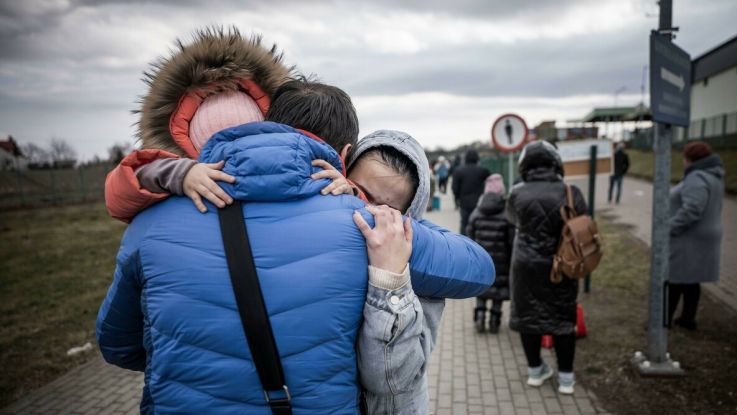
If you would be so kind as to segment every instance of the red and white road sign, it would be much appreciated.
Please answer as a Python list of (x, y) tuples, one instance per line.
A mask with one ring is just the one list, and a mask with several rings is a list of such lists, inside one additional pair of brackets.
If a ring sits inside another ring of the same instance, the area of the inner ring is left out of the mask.
[(528, 136), (528, 128), (524, 120), (519, 116), (515, 114), (504, 114), (497, 118), (492, 126), (491, 131), (492, 143), (497, 150), (504, 152), (512, 152), (520, 150), (525, 144)]

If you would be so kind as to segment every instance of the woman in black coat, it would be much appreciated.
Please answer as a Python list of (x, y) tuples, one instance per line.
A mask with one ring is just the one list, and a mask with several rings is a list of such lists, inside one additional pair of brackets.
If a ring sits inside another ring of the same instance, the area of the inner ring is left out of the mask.
[[(520, 333), (528, 364), (528, 385), (538, 387), (554, 373), (540, 358), (541, 339), (544, 334), (553, 334), (559, 374), (558, 379), (560, 393), (572, 394), (574, 385), (573, 366), (575, 346), (576, 301), (578, 289), (578, 280), (566, 278), (558, 284), (551, 282), (550, 275), (553, 257), (557, 251), (564, 221), (559, 210), (566, 202), (566, 194), (562, 162), (555, 148), (544, 140), (526, 145), (520, 157), (519, 169), (523, 182), (514, 187), (509, 198), (506, 209), (508, 219), (517, 229), (512, 266), (512, 297), (510, 327)], [(586, 204), (578, 187), (571, 186), (576, 214), (586, 214)]]
[(512, 246), (514, 238), (514, 228), (508, 221), (505, 215), (505, 189), (502, 175), (494, 174), (486, 179), (484, 192), (470, 216), (467, 228), (467, 235), (485, 249), (493, 259), (495, 265), (496, 277), (493, 285), (483, 294), (477, 298), (477, 305), (474, 312), (474, 320), (478, 333), (485, 330), (486, 303), (489, 299), (493, 302), (489, 322), (489, 331), (494, 334), (498, 333), (501, 321), (503, 301), (509, 300), (509, 272), (511, 265)]

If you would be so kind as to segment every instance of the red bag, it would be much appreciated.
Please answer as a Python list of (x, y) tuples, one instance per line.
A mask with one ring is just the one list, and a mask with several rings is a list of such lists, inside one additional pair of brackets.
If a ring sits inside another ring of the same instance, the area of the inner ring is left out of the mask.
[(584, 312), (581, 304), (577, 304), (577, 315), (575, 331), (576, 337), (586, 337), (587, 333), (587, 329), (584, 318)]
[(552, 349), (553, 347), (553, 336), (551, 335), (544, 335), (542, 338), (542, 347), (548, 349)]

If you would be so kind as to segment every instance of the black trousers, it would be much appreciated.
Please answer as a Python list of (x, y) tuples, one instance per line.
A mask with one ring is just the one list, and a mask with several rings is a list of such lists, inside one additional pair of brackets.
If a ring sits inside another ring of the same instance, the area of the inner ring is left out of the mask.
[(468, 220), (472, 212), (472, 209), (470, 210), (465, 209), (461, 207), (460, 210), (461, 221), (460, 226), (461, 228), (459, 233), (462, 235), (467, 235), (466, 231), (467, 223), (468, 225)]
[(668, 306), (669, 318), (668, 320), (669, 326), (672, 320), (681, 297), (683, 297), (683, 306), (680, 318), (686, 322), (695, 322), (696, 315), (700, 296), (700, 284), (680, 284), (670, 283), (668, 286)]
[[(553, 336), (555, 353), (559, 372), (564, 372), (568, 373), (573, 372), (573, 365), (575, 354), (576, 338), (574, 333), (569, 335), (561, 335)], [(520, 333), (523, 347), (528, 363), (528, 367), (537, 367), (542, 364), (541, 353), (541, 349), (542, 335)]]
[(446, 176), (444, 177), (440, 177), (439, 179), (438, 188), (439, 186), (439, 191), (444, 194), (447, 192), (447, 185), (449, 177), (450, 176)]
[(616, 203), (620, 203), (622, 189), (623, 175), (611, 175), (610, 178), (610, 182), (608, 192), (608, 202), (612, 202), (612, 196), (614, 188), (616, 187)]

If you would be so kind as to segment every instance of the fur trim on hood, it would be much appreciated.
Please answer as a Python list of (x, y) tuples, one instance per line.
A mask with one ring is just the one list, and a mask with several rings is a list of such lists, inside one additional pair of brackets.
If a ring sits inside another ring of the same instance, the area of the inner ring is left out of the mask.
[[(195, 32), (192, 42), (186, 45), (179, 39), (176, 43), (177, 48), (170, 57), (162, 57), (144, 73), (144, 80), (149, 87), (147, 94), (141, 98), (141, 108), (133, 113), (139, 113), (138, 135), (144, 149), (157, 149), (164, 150), (186, 157), (196, 156), (181, 137), (188, 137), (187, 124), (202, 99), (211, 94), (224, 91), (243, 89), (256, 100), (264, 113), (268, 108), (269, 97), (288, 79), (294, 67), (285, 67), (275, 45), (268, 49), (261, 45), (261, 36), (256, 35), (246, 38), (235, 28), (209, 27)], [(189, 108), (189, 118), (180, 122), (178, 132), (173, 117), (186, 95), (197, 95)]]

